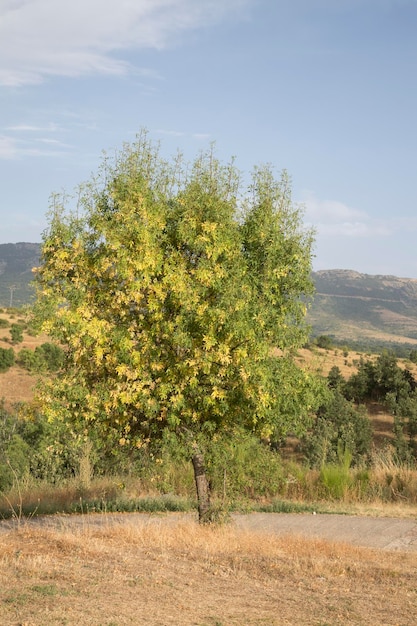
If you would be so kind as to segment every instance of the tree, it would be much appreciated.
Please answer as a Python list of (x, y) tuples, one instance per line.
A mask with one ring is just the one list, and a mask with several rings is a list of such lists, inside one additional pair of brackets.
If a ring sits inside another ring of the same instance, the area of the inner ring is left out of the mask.
[(23, 342), (23, 327), (19, 324), (15, 324), (15, 323), (11, 325), (10, 332), (12, 341), (14, 344)]
[(331, 391), (326, 400), (320, 408), (311, 430), (305, 440), (303, 445), (306, 456), (311, 466), (320, 467), (326, 463), (336, 463), (339, 459), (340, 451), (348, 452), (355, 464), (369, 457), (372, 435), (372, 428), (364, 406), (356, 407), (353, 403), (346, 400), (339, 389), (335, 388)]
[(15, 356), (13, 348), (6, 349), (4, 348), (0, 348), (0, 372), (4, 372), (14, 365), (15, 361)]
[(37, 272), (38, 297), (35, 315), (43, 331), (66, 348), (66, 358), (62, 374), (43, 388), (44, 411), (53, 418), (83, 421), (106, 436), (117, 434), (121, 445), (156, 445), (166, 428), (188, 441), (195, 472), (201, 521), (211, 514), (204, 465), (202, 439), (239, 425), (265, 438), (304, 431), (320, 398), (318, 380), (295, 365), (291, 351), (305, 343), (307, 334), (304, 324), (306, 301), (313, 288), (310, 277), (312, 233), (302, 228), (300, 211), (291, 202), (290, 185), (285, 172), (277, 182), (268, 166), (255, 169), (249, 191), (242, 192), (241, 179), (233, 163), (222, 165), (209, 150), (189, 166), (179, 158), (167, 163), (143, 132), (134, 144), (125, 146), (112, 163), (106, 158), (98, 176), (80, 189), (77, 207), (71, 212), (56, 195), (43, 241), (41, 265)]
[(328, 374), (327, 379), (327, 383), (329, 388), (333, 390), (340, 390), (342, 393), (345, 385), (345, 380), (343, 376), (339, 367), (333, 365)]
[(316, 338), (315, 342), (318, 347), (327, 350), (331, 349), (333, 345), (332, 339), (328, 336), (324, 335), (321, 335)]
[(348, 400), (352, 400), (359, 403), (377, 396), (378, 388), (376, 366), (370, 359), (366, 360), (361, 356), (357, 372), (349, 378), (344, 387), (344, 395)]

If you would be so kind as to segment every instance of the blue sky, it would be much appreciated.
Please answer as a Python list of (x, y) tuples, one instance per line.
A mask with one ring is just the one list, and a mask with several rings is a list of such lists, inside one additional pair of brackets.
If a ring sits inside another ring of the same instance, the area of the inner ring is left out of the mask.
[(169, 156), (179, 149), (190, 159), (213, 142), (222, 161), (235, 155), (237, 166), (245, 172), (262, 163), (271, 163), (278, 173), (285, 168), (292, 178), (294, 201), (305, 205), (305, 223), (316, 228), (314, 269), (344, 268), (371, 274), (392, 274), (417, 279), (417, 0), (0, 0), (0, 243), (40, 240), (52, 191), (71, 190), (98, 169), (103, 150), (112, 153), (144, 127)]

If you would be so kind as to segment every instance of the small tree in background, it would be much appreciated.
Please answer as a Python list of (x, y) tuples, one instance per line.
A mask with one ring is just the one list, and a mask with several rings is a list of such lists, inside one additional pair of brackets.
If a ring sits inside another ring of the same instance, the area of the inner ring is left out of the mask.
[(302, 229), (300, 211), (292, 205), (289, 182), (285, 174), (277, 181), (268, 167), (255, 170), (249, 192), (242, 192), (239, 174), (233, 164), (222, 165), (209, 151), (189, 166), (179, 159), (167, 164), (143, 133), (133, 145), (126, 146), (113, 162), (105, 160), (99, 176), (81, 188), (77, 209), (71, 213), (56, 196), (42, 247), (42, 264), (38, 271), (38, 300), (35, 313), (43, 331), (67, 348), (63, 374), (51, 383), (45, 382), (41, 395), (46, 413), (52, 418), (78, 421), (98, 430), (103, 437), (117, 434), (121, 446), (155, 445), (167, 430), (186, 441), (192, 458), (198, 495), (200, 521), (210, 518), (209, 492), (205, 475), (202, 441), (217, 431), (226, 432), (238, 426), (265, 437), (279, 438), (289, 431), (302, 434), (310, 423), (310, 416), (320, 401), (320, 382), (297, 367), (291, 353), (306, 342), (305, 297), (311, 294), (311, 233)]
[(4, 349), (6, 348), (0, 348), (0, 372), (4, 372), (14, 365), (15, 361), (15, 356), (13, 348)]
[(23, 327), (19, 324), (14, 323), (11, 325), (10, 332), (12, 341), (14, 344), (21, 343), (23, 340)]
[(316, 338), (315, 342), (318, 347), (324, 349), (328, 350), (332, 348), (333, 347), (333, 343), (332, 339), (328, 336), (324, 335), (321, 335)]
[(303, 447), (309, 464), (314, 467), (320, 467), (326, 463), (337, 463), (340, 459), (340, 450), (348, 452), (353, 463), (358, 463), (369, 458), (372, 436), (372, 429), (365, 407), (358, 407), (344, 398), (338, 389), (330, 392), (327, 401), (323, 403), (314, 422), (313, 427), (306, 438)]
[(333, 365), (328, 374), (327, 379), (327, 383), (330, 389), (337, 390), (341, 391), (342, 393), (345, 385), (345, 380), (343, 376), (339, 367)]

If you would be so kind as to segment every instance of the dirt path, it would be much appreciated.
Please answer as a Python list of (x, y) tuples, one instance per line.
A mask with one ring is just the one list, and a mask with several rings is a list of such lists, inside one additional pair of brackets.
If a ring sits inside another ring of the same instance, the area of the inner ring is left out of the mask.
[(289, 534), (319, 538), (331, 541), (342, 542), (364, 547), (390, 550), (417, 551), (417, 520), (410, 519), (380, 518), (331, 514), (280, 514), (254, 513), (256, 514), (234, 516), (234, 522), (237, 527), (253, 531), (281, 534)]
[[(292, 535), (317, 538), (335, 542), (341, 542), (364, 547), (396, 551), (417, 552), (417, 519), (389, 518), (327, 514), (251, 513), (253, 514), (234, 514), (230, 523), (241, 530), (280, 535)], [(54, 528), (74, 528), (131, 523), (146, 525), (163, 524), (176, 525), (186, 519), (194, 519), (194, 514), (155, 514), (131, 513), (130, 514), (76, 515), (72, 516), (56, 515), (46, 517), (42, 516), (22, 521), (21, 524)], [(0, 521), (0, 531), (10, 530), (19, 524), (15, 520)]]

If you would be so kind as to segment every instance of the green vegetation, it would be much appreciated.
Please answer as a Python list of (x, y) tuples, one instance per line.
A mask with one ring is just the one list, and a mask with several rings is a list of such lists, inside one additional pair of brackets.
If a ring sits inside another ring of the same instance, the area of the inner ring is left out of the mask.
[(333, 346), (333, 342), (331, 338), (329, 336), (325, 335), (320, 335), (315, 339), (315, 343), (318, 347), (328, 350), (326, 349), (331, 349)]
[(14, 344), (21, 343), (23, 340), (23, 329), (22, 325), (17, 323), (13, 323), (10, 328), (10, 331), (11, 339)]
[(37, 347), (33, 350), (24, 348), (18, 353), (17, 361), (19, 365), (31, 372), (37, 373), (48, 372), (57, 372), (63, 366), (65, 358), (65, 354), (62, 348), (50, 342), (46, 342)]
[(13, 348), (6, 349), (4, 348), (0, 348), (0, 373), (6, 371), (14, 365), (15, 360), (15, 356)]
[[(81, 188), (78, 207), (73, 213), (57, 196), (42, 246), (42, 263), (37, 272), (38, 299), (29, 323), (19, 309), (10, 310), (0, 326), (7, 331), (6, 343), (20, 344), (36, 328), (52, 339), (33, 348), (0, 348), (0, 373), (16, 365), (39, 377), (40, 390), (34, 403), (9, 409), (0, 404), (0, 490), (2, 514), (55, 512), (190, 510), (198, 506), (200, 521), (221, 519), (231, 510), (318, 510), (330, 502), (417, 501), (417, 383), (411, 370), (399, 366), (395, 350), (383, 350), (377, 358), (368, 354), (353, 362), (345, 341), (337, 351), (337, 340), (327, 331), (310, 341), (313, 355), (339, 353), (352, 372), (349, 377), (334, 365), (326, 378), (298, 366), (297, 351), (309, 340), (305, 324), (306, 302), (312, 291), (310, 257), (312, 236), (302, 228), (300, 212), (293, 206), (286, 174), (276, 181), (269, 168), (256, 168), (249, 193), (241, 189), (239, 175), (233, 164), (221, 165), (210, 151), (190, 165), (179, 160), (167, 164), (143, 134), (134, 145), (126, 146), (113, 163), (106, 159), (99, 177)], [(382, 406), (393, 418), (392, 439), (376, 451), (367, 407), (371, 402)], [(407, 347), (408, 366), (417, 361), (417, 350)], [(343, 300), (340, 296), (332, 304), (337, 308)], [(359, 297), (352, 285), (350, 296)], [(297, 441), (291, 452), (288, 441)], [(377, 281), (373, 297), (379, 297)]]
[(364, 406), (358, 407), (344, 398), (339, 388), (331, 391), (327, 400), (318, 411), (313, 427), (304, 440), (303, 447), (306, 458), (312, 467), (322, 467), (326, 464), (339, 462), (343, 456), (345, 464), (347, 458), (351, 459), (348, 468), (352, 464), (359, 465), (367, 462), (370, 454), (372, 434), (370, 422)]
[[(167, 432), (173, 434), (187, 450), (194, 467), (201, 519), (209, 515), (210, 507), (202, 454), (209, 453), (207, 442), (242, 429), (257, 437), (279, 439), (289, 432), (303, 434), (321, 398), (322, 382), (295, 365), (293, 352), (307, 340), (305, 297), (311, 295), (311, 232), (303, 230), (299, 210), (293, 206), (287, 175), (277, 181), (269, 168), (255, 168), (249, 192), (243, 189), (234, 163), (222, 165), (210, 151), (188, 165), (179, 159), (167, 164), (144, 133), (112, 161), (106, 159), (98, 178), (81, 188), (77, 211), (73, 212), (56, 196), (42, 247), (42, 262), (37, 275), (38, 299), (35, 313), (43, 332), (66, 347), (66, 357), (59, 377), (45, 382), (39, 398), (48, 417), (64, 421), (97, 434), (101, 440), (118, 440), (123, 447), (137, 448), (158, 446)], [(272, 356), (272, 350), (279, 348), (280, 356)]]

